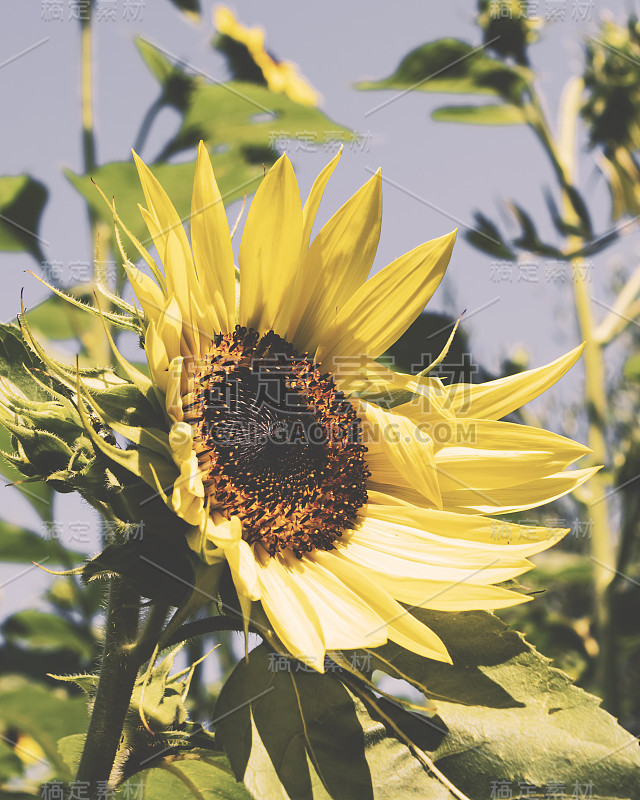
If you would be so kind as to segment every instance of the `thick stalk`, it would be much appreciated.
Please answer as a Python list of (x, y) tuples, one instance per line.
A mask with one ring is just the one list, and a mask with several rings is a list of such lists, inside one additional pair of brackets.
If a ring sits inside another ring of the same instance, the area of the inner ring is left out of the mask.
[[(597, 337), (589, 288), (590, 282), (584, 259), (572, 259), (574, 301), (580, 334), (585, 343), (583, 362), (585, 373), (585, 396), (588, 418), (588, 444), (592, 451), (592, 462), (605, 467), (590, 480), (585, 501), (590, 526), (596, 613), (600, 651), (597, 671), (605, 705), (613, 713), (617, 712), (617, 686), (615, 662), (615, 638), (611, 619), (609, 586), (615, 571), (615, 556), (609, 520), (607, 496), (610, 463), (606, 440), (606, 398), (603, 348)], [(576, 124), (582, 88), (582, 84), (579, 80), (569, 84), (564, 96), (559, 138), (560, 144), (555, 143), (538, 101), (533, 102), (536, 119), (532, 123), (552, 163), (561, 185), (563, 214), (568, 223), (578, 226), (579, 220), (569, 189), (576, 183)], [(567, 240), (567, 252), (575, 252), (583, 247), (584, 241), (580, 236), (570, 236)]]
[(137, 663), (132, 645), (138, 634), (139, 596), (124, 579), (115, 576), (111, 581), (105, 629), (103, 653), (100, 675), (89, 726), (76, 778), (76, 784), (88, 788), (86, 794), (88, 800), (98, 800), (111, 774), (137, 673)]

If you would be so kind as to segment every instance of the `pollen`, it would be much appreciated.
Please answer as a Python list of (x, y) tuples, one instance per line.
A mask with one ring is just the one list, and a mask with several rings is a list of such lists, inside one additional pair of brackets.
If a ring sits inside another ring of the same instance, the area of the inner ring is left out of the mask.
[(365, 459), (366, 448), (362, 443), (362, 425), (352, 405), (336, 387), (333, 378), (306, 354), (299, 355), (292, 345), (271, 331), (263, 335), (238, 325), (233, 333), (216, 336), (204, 358), (189, 366), (189, 379), (183, 399), (184, 418), (194, 429), (194, 444), (210, 511), (241, 518), (244, 538), (249, 544), (260, 543), (272, 556), (287, 548), (298, 557), (315, 549), (330, 550), (343, 531), (354, 525), (359, 510), (367, 501), (366, 482), (369, 475)]

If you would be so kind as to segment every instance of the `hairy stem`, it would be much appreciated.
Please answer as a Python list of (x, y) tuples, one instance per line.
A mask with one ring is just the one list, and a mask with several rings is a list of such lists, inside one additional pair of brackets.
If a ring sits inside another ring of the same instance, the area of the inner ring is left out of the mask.
[(115, 577), (111, 579), (105, 631), (102, 664), (90, 722), (75, 782), (87, 787), (87, 799), (97, 800), (110, 777), (122, 733), (124, 723), (137, 673), (137, 664), (132, 646), (137, 635), (139, 610), (139, 596), (123, 578)]

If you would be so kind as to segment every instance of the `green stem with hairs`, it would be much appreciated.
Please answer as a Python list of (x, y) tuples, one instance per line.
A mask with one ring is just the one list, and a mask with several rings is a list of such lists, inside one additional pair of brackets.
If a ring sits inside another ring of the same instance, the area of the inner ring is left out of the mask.
[(86, 787), (88, 800), (98, 800), (111, 775), (138, 670), (138, 665), (133, 647), (138, 632), (139, 596), (126, 580), (115, 576), (110, 582), (109, 596), (105, 627), (103, 654), (99, 680), (93, 705), (90, 722), (76, 778), (76, 784)]

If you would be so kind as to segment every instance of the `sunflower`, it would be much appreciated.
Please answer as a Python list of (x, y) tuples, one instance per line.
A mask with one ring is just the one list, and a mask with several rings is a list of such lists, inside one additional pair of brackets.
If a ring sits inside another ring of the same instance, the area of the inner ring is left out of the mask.
[(265, 49), (265, 31), (258, 26), (249, 28), (241, 24), (230, 9), (224, 6), (217, 6), (214, 10), (214, 22), (219, 34), (215, 46), (230, 58), (231, 64), (239, 79), (259, 81), (267, 85), (272, 92), (284, 94), (294, 101), (306, 106), (317, 106), (321, 99), (320, 95), (299, 72), (297, 65), (288, 61), (280, 61)]
[(337, 154), (318, 176), (303, 207), (290, 160), (284, 154), (266, 174), (249, 208), (235, 268), (228, 222), (207, 151), (199, 144), (190, 218), (190, 241), (172, 202), (147, 166), (134, 156), (147, 204), (141, 210), (164, 269), (134, 240), (154, 278), (128, 261), (124, 266), (142, 311), (144, 343), (152, 384), (166, 411), (166, 444), (177, 475), (170, 488), (157, 486), (167, 506), (188, 524), (187, 543), (206, 565), (227, 565), (246, 619), (260, 606), (288, 653), (322, 672), (325, 651), (382, 645), (389, 639), (422, 656), (450, 663), (445, 643), (411, 613), (412, 607), (449, 611), (504, 608), (532, 598), (496, 584), (514, 579), (533, 566), (528, 557), (549, 547), (567, 532), (563, 529), (518, 525), (489, 517), (533, 508), (566, 494), (589, 478), (594, 469), (564, 470), (589, 449), (546, 430), (498, 421), (554, 384), (579, 358), (581, 347), (543, 367), (480, 385), (447, 385), (435, 378), (397, 373), (377, 360), (420, 314), (443, 277), (455, 241), (455, 232), (416, 247), (367, 280), (378, 244), (381, 220), (381, 178), (378, 172), (330, 218), (310, 244), (311, 232), (324, 189), (341, 155)]

